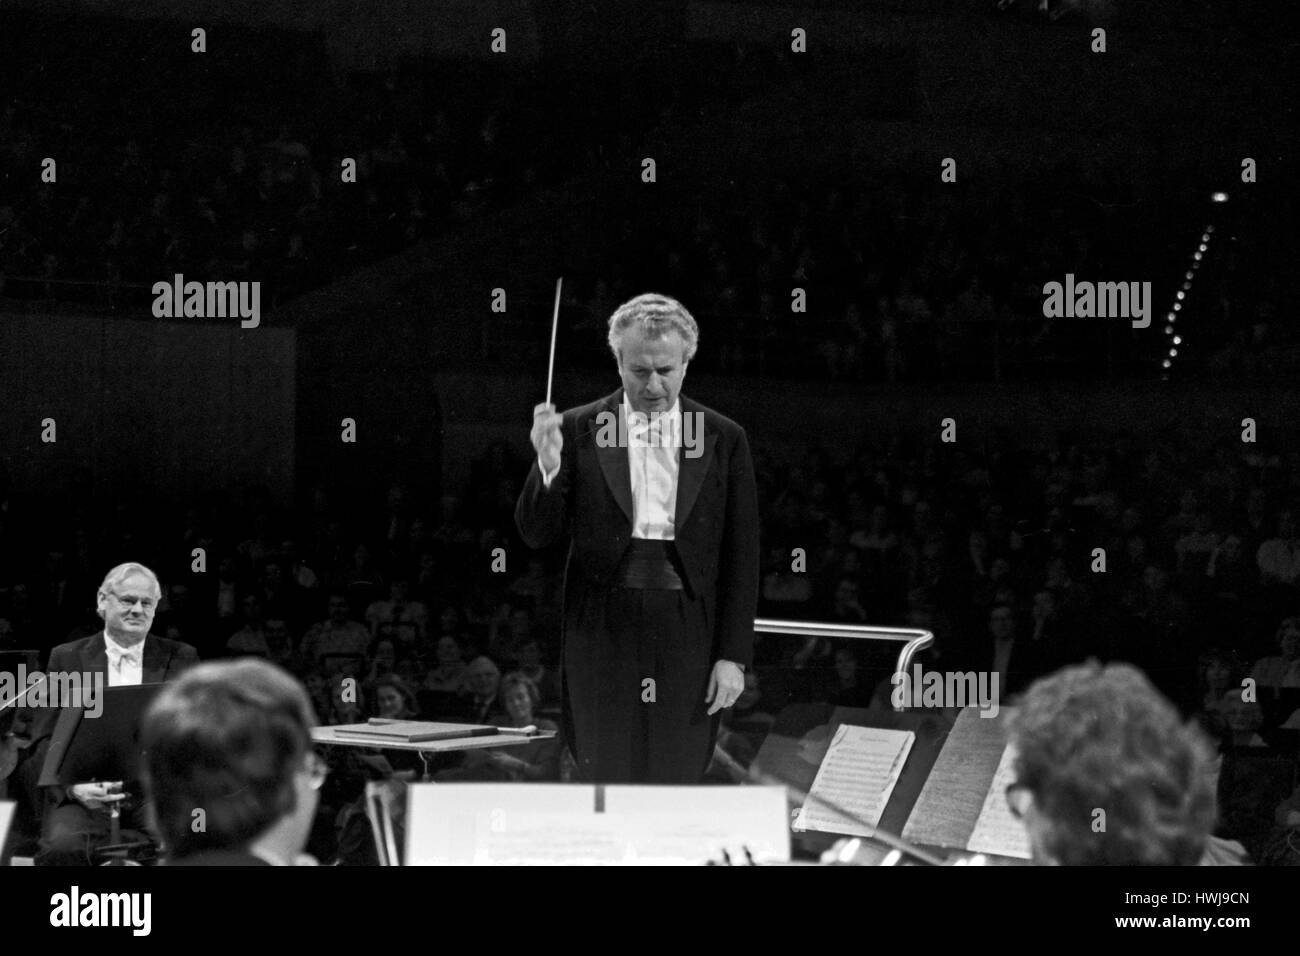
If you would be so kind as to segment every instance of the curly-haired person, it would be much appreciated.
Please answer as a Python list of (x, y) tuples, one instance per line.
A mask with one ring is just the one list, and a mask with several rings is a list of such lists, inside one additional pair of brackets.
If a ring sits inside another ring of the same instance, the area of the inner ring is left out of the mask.
[(1213, 845), (1234, 845), (1211, 837), (1216, 818), (1216, 757), (1208, 740), (1194, 724), (1186, 721), (1137, 668), (1126, 664), (1089, 663), (1068, 667), (1033, 683), (1008, 721), (1010, 745), (1015, 748), (1016, 782), (1006, 789), (1011, 809), (1026, 825), (1035, 862), (1062, 865), (1194, 865), (1216, 856)]

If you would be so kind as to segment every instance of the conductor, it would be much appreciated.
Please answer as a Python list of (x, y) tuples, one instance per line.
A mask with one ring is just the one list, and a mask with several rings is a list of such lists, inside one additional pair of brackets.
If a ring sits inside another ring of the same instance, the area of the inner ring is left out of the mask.
[(721, 710), (731, 707), (744, 689), (744, 671), (751, 663), (759, 568), (757, 494), (746, 432), (737, 423), (681, 394), (685, 372), (697, 349), (698, 327), (690, 313), (671, 297), (645, 293), (621, 305), (610, 318), (608, 339), (623, 385), (607, 397), (559, 414), (550, 402), (536, 406), (530, 438), (537, 455), (517, 504), (515, 521), (525, 542), (537, 549), (567, 538), (568, 551), (563, 600), (562, 676), (564, 730), (582, 780), (599, 783), (699, 783), (708, 767)]

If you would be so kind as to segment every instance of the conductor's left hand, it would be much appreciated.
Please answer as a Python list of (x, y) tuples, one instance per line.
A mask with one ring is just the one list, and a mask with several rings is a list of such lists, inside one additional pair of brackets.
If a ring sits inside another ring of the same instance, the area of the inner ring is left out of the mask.
[(719, 659), (714, 665), (709, 681), (706, 702), (711, 704), (707, 714), (712, 715), (722, 709), (732, 707), (744, 690), (744, 673), (740, 666), (733, 662)]

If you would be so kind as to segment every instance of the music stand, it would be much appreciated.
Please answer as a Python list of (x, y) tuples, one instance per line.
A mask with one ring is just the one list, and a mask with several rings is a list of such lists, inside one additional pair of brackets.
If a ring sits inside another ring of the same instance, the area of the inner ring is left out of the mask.
[[(144, 715), (164, 683), (104, 687), (102, 694), (102, 711), (98, 717), (89, 716), (82, 707), (65, 707), (60, 712), (39, 781), (41, 787), (58, 786), (66, 789), (78, 783), (101, 781), (136, 781), (142, 778), (143, 760), (140, 732)], [(111, 858), (124, 859), (131, 849), (143, 844), (121, 844), (120, 807), (116, 801), (109, 805), (110, 841), (98, 850)]]

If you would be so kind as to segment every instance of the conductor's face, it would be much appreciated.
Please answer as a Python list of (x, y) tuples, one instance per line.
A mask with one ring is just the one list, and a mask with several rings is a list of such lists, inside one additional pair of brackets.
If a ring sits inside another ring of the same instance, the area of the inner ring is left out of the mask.
[(619, 369), (627, 400), (634, 410), (648, 414), (655, 412), (667, 412), (676, 403), (686, 371), (685, 346), (680, 334), (673, 332), (656, 339), (648, 339), (641, 328), (631, 327), (624, 332), (619, 344), (620, 361)]

